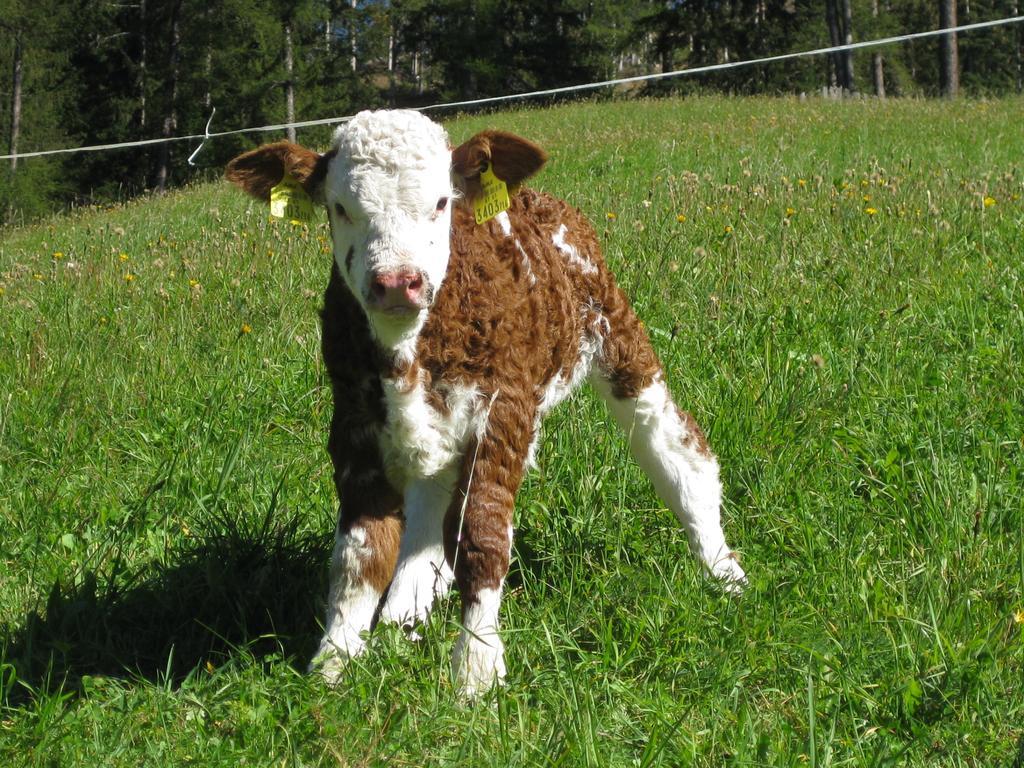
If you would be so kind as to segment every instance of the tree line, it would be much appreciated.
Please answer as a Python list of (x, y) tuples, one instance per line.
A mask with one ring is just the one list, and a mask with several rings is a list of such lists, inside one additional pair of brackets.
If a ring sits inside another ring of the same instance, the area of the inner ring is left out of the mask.
[[(366, 106), (409, 106), (498, 95), (760, 57), (1020, 14), (1020, 0), (564, 0), (65, 0), (0, 0), (0, 144), (6, 153), (200, 133), (214, 108), (218, 109), (213, 131), (349, 114)], [(912, 41), (879, 49), (799, 59), (653, 83), (628, 92), (653, 93), (710, 91), (743, 94), (823, 93), (829, 95), (917, 96), (996, 95), (1021, 92), (1024, 25), (1017, 24), (968, 34)], [(121, 199), (147, 191), (164, 191), (214, 167), (261, 137), (221, 137), (204, 148), (197, 171), (184, 162), (193, 147), (177, 142), (96, 153), (5, 160), (0, 167), (0, 219), (19, 220), (62, 206)], [(304, 142), (326, 142), (329, 128), (307, 129)]]

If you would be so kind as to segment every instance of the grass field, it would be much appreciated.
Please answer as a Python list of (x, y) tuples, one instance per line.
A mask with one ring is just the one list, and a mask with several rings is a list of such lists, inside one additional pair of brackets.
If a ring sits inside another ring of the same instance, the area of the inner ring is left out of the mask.
[(319, 635), (335, 503), (325, 440), (332, 405), (319, 359), (317, 311), (330, 264), (325, 229), (269, 221), (266, 211), (221, 183), (107, 210), (88, 210), (1, 234), (0, 290), (0, 766), (296, 765), (649, 766), (1018, 766), (1024, 764), (1024, 279), (1024, 102), (842, 102), (703, 99), (577, 105), (454, 120), (447, 125), (455, 141), (486, 125), (514, 130), (546, 146), (554, 160), (534, 184), (571, 200), (594, 220), (614, 269), (645, 321), (681, 403), (704, 424), (724, 467), (726, 535), (741, 554), (752, 585), (738, 600), (711, 589), (686, 551), (685, 537), (634, 464), (603, 407), (587, 391), (549, 418), (538, 465), (518, 497), (514, 562), (502, 615), (510, 679), (488, 702), (468, 710), (456, 706), (447, 666), (458, 618), (457, 598), (441, 605), (418, 646), (384, 626), (337, 692), (302, 672)]

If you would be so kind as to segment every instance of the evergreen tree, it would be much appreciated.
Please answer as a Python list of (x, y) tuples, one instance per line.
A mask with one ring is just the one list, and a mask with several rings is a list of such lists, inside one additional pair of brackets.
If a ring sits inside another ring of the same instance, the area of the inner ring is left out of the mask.
[[(61, 118), (61, 105), (70, 98), (70, 90), (60, 75), (65, 66), (65, 48), (58, 44), (64, 33), (67, 16), (60, 0), (0, 0), (0, 143), (4, 154), (17, 154), (63, 144), (69, 139)], [(61, 173), (61, 161), (54, 159), (14, 159), (0, 164), (0, 222), (44, 212), (68, 190)]]
[[(725, 63), (938, 27), (940, 5), (932, 0), (617, 0), (239, 0), (134, 0), (129, 3), (97, 3), (93, 0), (0, 0), (0, 144), (6, 152), (199, 134), (216, 106), (215, 131), (343, 115), (383, 104), (403, 106), (523, 92), (608, 79), (621, 75)], [(200, 172), (184, 163), (193, 146), (177, 142), (113, 151), (10, 160), (0, 165), (0, 220), (42, 212), (55, 205), (123, 197), (183, 183)], [(912, 41), (857, 55), (798, 59), (655, 83), (647, 91), (711, 89), (734, 93), (814, 93), (830, 84), (890, 96), (940, 94), (940, 39)], [(965, 94), (1019, 93), (1024, 85), (1024, 24), (959, 35), (959, 80)], [(198, 164), (214, 170), (240, 150), (277, 136), (245, 133), (211, 141)], [(1019, 14), (1021, 0), (974, 0), (954, 6), (961, 23)], [(302, 129), (298, 140), (318, 146), (327, 143), (331, 128)]]

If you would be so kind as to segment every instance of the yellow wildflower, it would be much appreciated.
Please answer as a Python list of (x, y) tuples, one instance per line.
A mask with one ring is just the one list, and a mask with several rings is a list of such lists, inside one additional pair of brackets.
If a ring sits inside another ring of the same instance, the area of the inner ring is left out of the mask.
[(868, 207), (864, 209), (864, 213), (870, 216), (874, 216), (878, 213), (877, 209), (876, 209), (872, 207)]
[(983, 204), (985, 208), (994, 206), (998, 202), (994, 198), (990, 196), (986, 196), (983, 200)]
[(676, 218), (677, 222), (682, 223), (686, 222), (687, 218), (685, 214), (679, 213)]
[(797, 181), (797, 182), (800, 187), (805, 187), (807, 183), (805, 179), (801, 178), (800, 177)]
[(791, 207), (787, 207), (785, 210), (785, 214), (787, 218), (792, 216), (795, 215), (796, 211), (795, 209)]
[(1018, 609), (1014, 614), (1013, 618), (1016, 624), (1024, 624), (1024, 609)]
[(55, 260), (59, 260), (63, 259), (64, 255), (64, 253), (59, 251), (54, 251), (51, 257)]
[(121, 262), (125, 262), (129, 260), (129, 257), (127, 253), (123, 252), (121, 252), (118, 257)]
[(195, 288), (199, 286), (200, 285), (199, 281), (193, 278), (190, 278), (188, 282), (188, 283), (191, 288)]
[(731, 225), (727, 225), (723, 228), (726, 235), (730, 234), (733, 232), (733, 228)]
[(866, 194), (862, 196), (863, 201), (866, 202), (870, 202), (871, 200), (871, 196)]
[(606, 217), (609, 221), (613, 221), (617, 219), (617, 214), (613, 212), (606, 212)]
[(246, 323), (243, 323), (241, 327), (241, 333), (243, 334), (247, 334), (251, 333), (252, 329), (251, 326)]
[(36, 280), (40, 281), (43, 279), (43, 275), (40, 273), (33, 273), (33, 278)]
[(126, 273), (124, 276), (124, 280), (129, 283), (135, 280), (135, 275), (131, 273)]

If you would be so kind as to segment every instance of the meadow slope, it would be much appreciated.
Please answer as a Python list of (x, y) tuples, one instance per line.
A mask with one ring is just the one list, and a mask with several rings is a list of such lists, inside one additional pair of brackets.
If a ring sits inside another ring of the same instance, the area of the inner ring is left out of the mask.
[(335, 504), (325, 443), (331, 403), (319, 357), (318, 310), (329, 267), (326, 222), (307, 227), (278, 221), (225, 184), (209, 184), (107, 210), (85, 210), (0, 234), (0, 753), (1, 765), (391, 765), (1010, 766), (1024, 763), (1024, 372), (1024, 102), (842, 102), (701, 99), (590, 103), (450, 120), (456, 142), (484, 126), (510, 129), (545, 145), (554, 159), (534, 185), (570, 199), (594, 220), (609, 260), (645, 322), (681, 403), (704, 425), (723, 465), (726, 530), (752, 581), (736, 600), (711, 589), (686, 551), (685, 537), (633, 462), (603, 407), (586, 391), (549, 418), (539, 459), (517, 502), (514, 562), (503, 618), (510, 674), (507, 687), (471, 711), (455, 706), (447, 666), (458, 615), (456, 599), (441, 605), (417, 646), (384, 627), (338, 691), (302, 673), (318, 635)]

